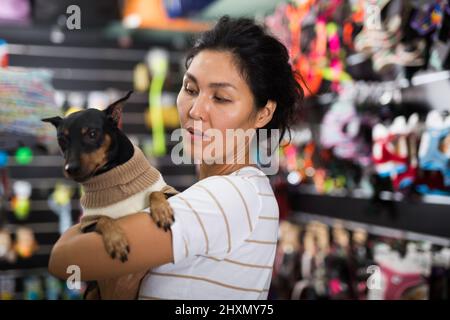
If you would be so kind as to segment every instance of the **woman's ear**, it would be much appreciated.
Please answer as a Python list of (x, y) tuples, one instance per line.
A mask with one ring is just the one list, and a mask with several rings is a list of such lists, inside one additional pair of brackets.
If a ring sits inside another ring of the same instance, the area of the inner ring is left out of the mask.
[(277, 106), (276, 102), (272, 100), (268, 100), (268, 101), (265, 106), (261, 109), (257, 111), (257, 113), (255, 125), (256, 128), (262, 128), (268, 124), (271, 120), (275, 111)]

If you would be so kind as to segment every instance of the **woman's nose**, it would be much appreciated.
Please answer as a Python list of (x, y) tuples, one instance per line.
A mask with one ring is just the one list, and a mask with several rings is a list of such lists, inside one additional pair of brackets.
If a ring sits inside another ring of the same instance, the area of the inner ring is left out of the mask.
[(189, 115), (192, 119), (197, 120), (204, 120), (206, 119), (207, 109), (207, 104), (206, 99), (199, 95), (199, 96), (194, 99), (192, 103), (192, 105), (189, 111)]

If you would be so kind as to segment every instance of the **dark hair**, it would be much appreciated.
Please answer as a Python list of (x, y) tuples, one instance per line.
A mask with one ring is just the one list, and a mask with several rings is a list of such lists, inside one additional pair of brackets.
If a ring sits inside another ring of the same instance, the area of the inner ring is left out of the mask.
[(280, 141), (295, 120), (298, 108), (304, 97), (304, 92), (298, 81), (297, 75), (293, 70), (289, 62), (288, 50), (279, 40), (267, 33), (265, 29), (250, 19), (244, 18), (233, 19), (224, 15), (212, 29), (201, 34), (186, 58), (186, 68), (188, 68), (193, 58), (202, 50), (210, 50), (229, 51), (233, 53), (241, 73), (252, 91), (257, 109), (263, 108), (270, 99), (278, 104), (271, 120), (263, 129), (280, 129)]

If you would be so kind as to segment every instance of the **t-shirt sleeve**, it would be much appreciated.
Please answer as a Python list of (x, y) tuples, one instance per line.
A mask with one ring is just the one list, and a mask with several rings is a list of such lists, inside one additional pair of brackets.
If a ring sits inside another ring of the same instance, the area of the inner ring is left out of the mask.
[(235, 176), (214, 176), (202, 180), (180, 193), (168, 199), (170, 204), (174, 211), (175, 222), (171, 225), (174, 261), (176, 263), (186, 258), (197, 255), (209, 255), (221, 259), (231, 252), (235, 248), (241, 245), (250, 236), (256, 225), (261, 208), (261, 200), (255, 185), (245, 177)]

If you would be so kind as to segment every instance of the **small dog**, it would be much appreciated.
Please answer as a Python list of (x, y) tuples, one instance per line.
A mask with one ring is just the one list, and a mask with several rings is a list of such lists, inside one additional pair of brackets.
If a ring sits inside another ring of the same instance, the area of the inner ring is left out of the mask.
[[(73, 113), (65, 118), (57, 117), (42, 119), (42, 121), (53, 124), (57, 130), (58, 143), (65, 159), (64, 172), (65, 176), (81, 184), (88, 183), (90, 179), (108, 172), (130, 160), (135, 152), (139, 152), (118, 126), (124, 102), (130, 97), (132, 90), (126, 96), (111, 104), (103, 111), (95, 109), (89, 109)], [(107, 206), (105, 212), (98, 212), (99, 210), (93, 210), (94, 214), (84, 214), (80, 224), (83, 232), (95, 231), (102, 235), (103, 241), (108, 254), (113, 258), (119, 257), (122, 262), (126, 261), (130, 249), (124, 233), (111, 216)], [(140, 193), (145, 192), (148, 198), (138, 204), (143, 207), (131, 212), (120, 212), (120, 216), (134, 213), (147, 207), (144, 203), (149, 204), (151, 217), (159, 227), (167, 230), (174, 221), (173, 212), (167, 200), (171, 196), (179, 192), (165, 184), (158, 171), (160, 178), (155, 184), (151, 185)], [(86, 212), (91, 213), (88, 207)], [(128, 211), (131, 209), (127, 206)]]

